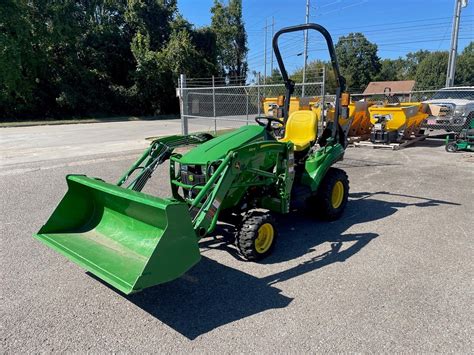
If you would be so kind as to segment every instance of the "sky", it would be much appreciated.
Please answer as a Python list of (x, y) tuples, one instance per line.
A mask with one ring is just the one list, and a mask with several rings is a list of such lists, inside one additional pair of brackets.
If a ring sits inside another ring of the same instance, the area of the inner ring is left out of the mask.
[[(455, 0), (310, 0), (310, 22), (321, 24), (328, 29), (335, 44), (339, 37), (352, 32), (361, 32), (372, 42), (378, 44), (378, 55), (382, 58), (397, 58), (411, 52), (421, 49), (433, 51), (449, 49), (450, 43)], [(273, 17), (275, 31), (283, 27), (304, 23), (306, 0), (243, 0), (243, 15), (248, 38), (249, 51), (247, 57), (250, 71), (264, 72), (265, 52), (265, 24), (269, 25), (267, 32), (267, 73), (270, 73), (272, 51), (270, 46), (272, 34), (271, 24)], [(288, 71), (292, 71), (303, 66), (304, 36), (303, 32), (280, 36), (280, 46)], [(210, 10), (214, 0), (178, 0), (179, 10), (186, 19), (197, 27), (209, 25), (211, 20)], [(474, 40), (474, 0), (469, 0), (468, 6), (462, 9), (458, 47), (458, 54), (469, 42)], [(309, 33), (308, 61), (319, 59), (328, 60), (328, 55), (322, 37), (314, 31)], [(276, 67), (275, 59), (272, 67)]]

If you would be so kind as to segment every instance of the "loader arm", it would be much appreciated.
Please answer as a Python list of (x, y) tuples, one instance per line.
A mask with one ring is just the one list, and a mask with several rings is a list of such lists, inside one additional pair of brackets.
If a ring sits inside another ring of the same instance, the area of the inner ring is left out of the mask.
[[(160, 165), (165, 161), (169, 159), (176, 148), (192, 145), (196, 145), (201, 144), (215, 137), (206, 133), (202, 133), (200, 134), (167, 136), (153, 141), (150, 145), (144, 152), (120, 178), (117, 183), (118, 186), (122, 186), (128, 182), (127, 188), (136, 191), (141, 191), (156, 169)], [(139, 171), (132, 181), (128, 181), (136, 171)]]

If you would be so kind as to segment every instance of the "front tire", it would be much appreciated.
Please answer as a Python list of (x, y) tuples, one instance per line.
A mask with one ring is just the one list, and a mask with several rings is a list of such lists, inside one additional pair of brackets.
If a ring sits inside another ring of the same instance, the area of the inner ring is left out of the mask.
[(270, 213), (257, 211), (250, 211), (244, 215), (240, 230), (237, 232), (236, 241), (237, 247), (244, 258), (250, 261), (254, 261), (262, 259), (269, 255), (272, 251), (274, 247), (277, 234), (276, 232), (275, 223)]
[(448, 143), (445, 147), (446, 151), (452, 153), (457, 151), (457, 144), (454, 142), (450, 142), (452, 143)]
[(348, 200), (349, 190), (349, 182), (347, 174), (343, 170), (335, 168), (330, 168), (321, 182), (311, 207), (313, 207), (316, 211), (316, 216), (321, 219), (330, 221), (339, 219), (342, 214), (343, 213)]

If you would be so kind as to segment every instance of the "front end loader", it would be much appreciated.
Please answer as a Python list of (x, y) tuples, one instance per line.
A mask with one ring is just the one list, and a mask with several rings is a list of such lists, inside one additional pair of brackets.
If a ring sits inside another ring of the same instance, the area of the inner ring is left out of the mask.
[[(175, 135), (154, 140), (149, 147), (115, 184), (82, 175), (67, 175), (68, 191), (51, 216), (35, 237), (123, 293), (130, 294), (178, 278), (200, 260), (199, 239), (213, 233), (218, 221), (231, 221), (237, 228), (235, 239), (242, 256), (248, 260), (256, 261), (270, 254), (275, 244), (277, 234), (274, 215), (287, 213), (302, 206), (317, 218), (334, 220), (340, 217), (347, 203), (349, 188), (348, 178), (345, 172), (332, 166), (343, 158), (347, 139), (338, 121), (339, 117), (348, 119), (349, 96), (344, 91), (346, 82), (340, 74), (332, 40), (326, 29), (316, 23), (282, 28), (273, 38), (273, 48), (286, 88), (282, 120), (271, 117), (256, 117), (256, 125), (249, 125), (217, 137), (207, 134)], [(335, 114), (336, 120), (329, 122), (321, 134), (317, 133), (318, 119), (314, 111), (304, 110), (288, 113), (295, 82), (289, 79), (278, 46), (278, 40), (283, 33), (316, 29), (326, 40), (337, 83)], [(141, 192), (157, 167), (165, 162), (169, 162), (169, 179), (172, 193), (170, 197), (160, 198)], [(274, 133), (275, 124), (283, 128), (282, 137)], [(178, 153), (177, 148), (194, 147), (185, 153)]]

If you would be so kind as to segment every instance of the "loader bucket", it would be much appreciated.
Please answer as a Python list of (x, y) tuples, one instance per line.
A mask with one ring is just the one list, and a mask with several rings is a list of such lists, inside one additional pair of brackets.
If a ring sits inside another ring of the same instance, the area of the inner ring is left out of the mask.
[(99, 180), (80, 175), (67, 175), (68, 191), (48, 221), (35, 236), (38, 239), (114, 287), (126, 294), (136, 292), (145, 288), (172, 280), (180, 276), (200, 260), (198, 239), (193, 228), (187, 205), (181, 202), (159, 198), (109, 184)]

